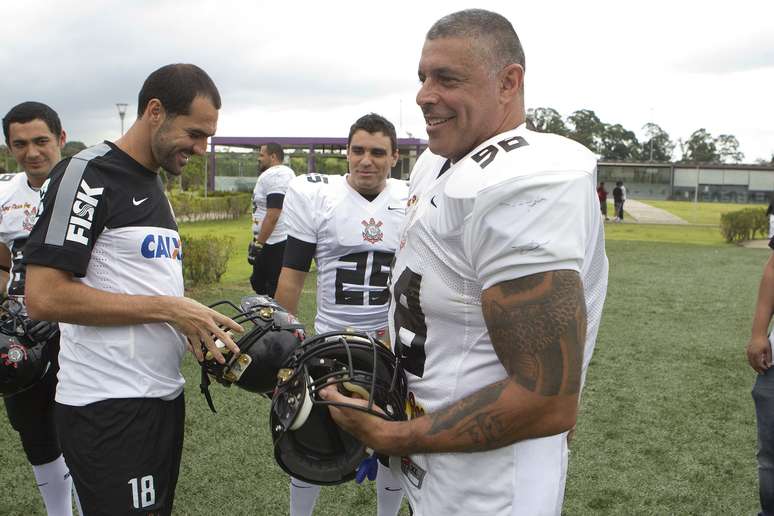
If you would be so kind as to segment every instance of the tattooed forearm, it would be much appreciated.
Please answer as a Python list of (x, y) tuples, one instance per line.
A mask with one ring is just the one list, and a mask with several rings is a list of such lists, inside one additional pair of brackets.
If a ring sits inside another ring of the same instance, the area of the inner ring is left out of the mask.
[(481, 413), (473, 415), (469, 420), (460, 425), (455, 434), (460, 437), (466, 437), (472, 443), (466, 447), (468, 451), (476, 451), (487, 450), (497, 448), (511, 443), (512, 439), (509, 438), (507, 420), (508, 422), (508, 415), (492, 411), (488, 413)]
[[(506, 387), (508, 380), (493, 384), (446, 408), (428, 415), (433, 421), (427, 435), (434, 435), (449, 430), (454, 430), (455, 434), (466, 433), (478, 437), (473, 440), (477, 443), (488, 438), (493, 433), (497, 433), (502, 425), (498, 421), (498, 414), (493, 411), (493, 407)], [(462, 422), (474, 413), (475, 419), (468, 421), (460, 428), (456, 428)], [(490, 418), (493, 414), (494, 418)]]
[(579, 274), (573, 271), (553, 271), (495, 285), (482, 293), (482, 309), (493, 346), (509, 377), (483, 388), (445, 408), (415, 420), (422, 430), (419, 449), (437, 451), (477, 451), (497, 448), (524, 439), (556, 434), (571, 428), (575, 424), (586, 331), (585, 300)]
[(579, 392), (586, 328), (586, 311), (582, 285), (578, 273), (574, 271), (550, 271), (499, 284), (487, 290), (482, 297), (482, 308), (494, 349), (504, 366), (515, 382), (529, 390), (545, 396), (575, 394)]

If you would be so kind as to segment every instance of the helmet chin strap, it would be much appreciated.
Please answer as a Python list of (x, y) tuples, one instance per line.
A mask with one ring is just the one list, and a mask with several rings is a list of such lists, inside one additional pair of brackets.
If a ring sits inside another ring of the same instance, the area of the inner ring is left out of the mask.
[(366, 389), (361, 386), (352, 383), (344, 380), (341, 384), (346, 390), (355, 395), (355, 397), (368, 401), (370, 400), (370, 395)]
[[(294, 431), (302, 427), (307, 420), (310, 414), (314, 404), (309, 393), (309, 388), (303, 390), (304, 396), (301, 406), (296, 417), (291, 425), (290, 424), (289, 430)], [(310, 385), (313, 381), (313, 380), (310, 375), (309, 380)]]
[[(294, 431), (302, 427), (308, 418), (314, 405), (314, 403), (309, 393), (309, 388), (304, 389), (304, 397), (301, 406), (295, 419), (288, 429), (289, 430)], [(370, 398), (368, 391), (364, 388), (360, 386), (344, 380), (340, 385), (355, 397), (368, 401)], [(310, 375), (308, 385), (314, 385), (314, 380)]]
[(213, 413), (217, 413), (209, 389), (211, 382), (209, 376), (204, 368), (201, 368), (201, 377), (200, 390), (202, 394), (203, 394), (210, 409)]

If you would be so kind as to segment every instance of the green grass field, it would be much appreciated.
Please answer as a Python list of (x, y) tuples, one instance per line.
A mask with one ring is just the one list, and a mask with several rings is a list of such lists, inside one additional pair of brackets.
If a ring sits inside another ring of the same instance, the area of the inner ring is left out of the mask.
[(703, 226), (668, 225), (612, 224), (606, 224), (605, 229), (607, 242), (617, 241), (663, 242), (713, 246), (726, 244), (717, 227)]
[(766, 209), (766, 205), (756, 204), (714, 203), (699, 203), (676, 201), (665, 201), (643, 200), (646, 204), (663, 209), (685, 220), (690, 224), (715, 225), (719, 225), (721, 215), (728, 212), (751, 208)]
[[(602, 322), (583, 397), (577, 432), (572, 446), (564, 515), (687, 515), (752, 515), (757, 509), (754, 412), (750, 392), (755, 373), (746, 365), (744, 352), (761, 271), (770, 251), (741, 248), (723, 243), (717, 228), (607, 224), (610, 283)], [(190, 355), (185, 361), (188, 427), (174, 513), (184, 515), (282, 515), (288, 511), (288, 477), (274, 464), (267, 418), (268, 401), (244, 391), (211, 386), (218, 414), (211, 414), (198, 390), (199, 367)], [(44, 512), (17, 438), (4, 417), (0, 419), (0, 485), (4, 486), (0, 514), (38, 515)], [(181, 228), (183, 233), (203, 235), (210, 231), (236, 235), (239, 247), (221, 286), (191, 289), (188, 294), (207, 303), (223, 297), (237, 299), (250, 291), (244, 254), (249, 236), (248, 220), (224, 223), (192, 224)], [(315, 515), (376, 514), (373, 486), (348, 485), (323, 489)], [(301, 311), (304, 322), (311, 323), (314, 311), (314, 273), (308, 279)]]

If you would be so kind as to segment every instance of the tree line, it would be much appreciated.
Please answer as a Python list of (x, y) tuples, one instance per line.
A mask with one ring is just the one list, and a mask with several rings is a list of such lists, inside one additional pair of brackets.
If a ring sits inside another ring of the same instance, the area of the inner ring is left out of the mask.
[[(741, 163), (745, 156), (739, 149), (740, 143), (733, 134), (713, 135), (703, 128), (697, 129), (686, 139), (679, 138), (675, 142), (666, 131), (654, 122), (648, 122), (642, 127), (645, 137), (640, 142), (635, 133), (619, 124), (612, 124), (601, 121), (593, 110), (585, 109), (577, 110), (565, 118), (555, 109), (548, 107), (528, 108), (527, 123), (536, 131), (560, 134), (579, 142), (600, 156), (601, 160), (671, 162), (678, 148), (681, 156), (678, 161), (717, 163)], [(218, 152), (219, 175), (252, 175), (257, 173), (257, 157), (251, 153), (236, 153), (232, 156)], [(346, 162), (336, 158), (322, 158), (317, 160), (320, 170), (330, 173), (346, 173)], [(14, 172), (18, 170), (16, 162), (5, 145), (0, 145), (0, 171)], [(203, 173), (203, 160), (189, 163), (187, 177), (181, 179), (183, 183), (196, 184)], [(86, 148), (85, 144), (79, 141), (68, 141), (63, 149), (62, 158), (69, 157)], [(305, 158), (296, 156), (291, 159), (292, 168), (305, 171)], [(770, 162), (758, 160), (759, 164), (774, 163), (774, 153)]]
[[(719, 163), (741, 163), (745, 156), (739, 149), (740, 143), (733, 134), (721, 134), (715, 137), (704, 128), (697, 129), (686, 139), (679, 139), (675, 142), (666, 131), (654, 122), (648, 122), (642, 127), (645, 137), (643, 141), (639, 141), (635, 133), (619, 124), (604, 123), (592, 110), (584, 109), (576, 111), (564, 118), (555, 109), (548, 107), (530, 108), (527, 113), (527, 123), (536, 131), (560, 134), (579, 142), (600, 156), (602, 160), (671, 162), (678, 146), (681, 156), (680, 161)], [(774, 154), (770, 163), (774, 164)]]

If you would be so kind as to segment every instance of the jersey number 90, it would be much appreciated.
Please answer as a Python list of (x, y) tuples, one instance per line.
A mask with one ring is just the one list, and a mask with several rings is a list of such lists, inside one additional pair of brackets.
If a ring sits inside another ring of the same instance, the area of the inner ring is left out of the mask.
[(393, 291), (395, 298), (394, 325), (396, 334), (395, 351), (399, 358), (404, 369), (417, 377), (423, 377), (426, 358), (425, 349), (425, 344), (427, 333), (427, 327), (424, 314), (420, 302), (420, 296), (422, 277), (406, 266), (394, 284)]

